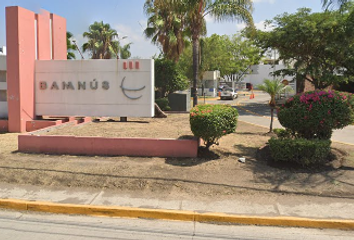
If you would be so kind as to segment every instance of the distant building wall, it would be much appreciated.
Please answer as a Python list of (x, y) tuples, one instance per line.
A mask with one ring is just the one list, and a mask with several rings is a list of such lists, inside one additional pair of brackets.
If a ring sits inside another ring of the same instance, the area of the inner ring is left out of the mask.
[[(271, 79), (275, 78), (271, 75), (272, 72), (286, 68), (286, 66), (284, 65), (255, 65), (251, 67), (252, 72), (249, 74), (247, 74), (242, 82), (254, 84), (253, 85), (254, 88), (257, 89), (257, 85), (259, 85), (263, 83), (264, 79)], [(287, 76), (283, 77), (274, 77), (278, 79), (292, 81), (293, 77), (291, 76)], [(294, 90), (295, 92), (296, 86), (295, 82), (289, 84)]]
[(203, 80), (218, 80), (220, 77), (220, 71), (216, 70), (214, 71), (208, 71), (204, 72), (203, 76)]
[(217, 96), (217, 93), (218, 81), (220, 78), (220, 71), (216, 70), (214, 71), (208, 71), (204, 72), (203, 76), (203, 80), (198, 84), (197, 91), (199, 96), (203, 96), (203, 89), (202, 85), (204, 85), (204, 92), (205, 96), (209, 96), (213, 97)]
[(7, 88), (6, 69), (6, 56), (4, 55), (0, 55), (0, 118), (7, 118), (8, 116), (7, 93)]
[(0, 46), (0, 55), (6, 55), (7, 50), (6, 52), (6, 46), (2, 46), (1, 48)]

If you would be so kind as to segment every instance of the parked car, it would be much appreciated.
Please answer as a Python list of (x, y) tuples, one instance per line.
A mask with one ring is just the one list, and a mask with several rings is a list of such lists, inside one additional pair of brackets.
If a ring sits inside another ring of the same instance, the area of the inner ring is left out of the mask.
[(220, 90), (219, 95), (221, 100), (228, 99), (232, 100), (238, 97), (238, 93), (237, 93), (236, 89), (228, 88), (224, 88)]

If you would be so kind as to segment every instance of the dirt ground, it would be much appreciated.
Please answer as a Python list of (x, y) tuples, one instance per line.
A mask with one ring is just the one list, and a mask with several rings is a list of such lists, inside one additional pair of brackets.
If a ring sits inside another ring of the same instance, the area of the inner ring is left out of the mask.
[[(298, 194), (308, 196), (323, 196), (354, 197), (354, 146), (333, 143), (333, 147), (347, 153), (341, 168), (327, 167), (319, 169), (303, 170), (297, 168), (289, 169), (279, 166), (272, 165), (257, 156), (258, 149), (265, 144), (270, 137), (267, 133), (268, 128), (263, 128), (239, 121), (236, 133), (225, 136), (220, 140), (220, 145), (211, 147), (211, 151), (206, 153), (205, 149), (201, 148), (199, 158), (154, 158), (117, 156), (119, 157), (28, 154), (17, 152), (17, 134), (0, 134), (0, 182), (46, 186), (57, 186), (108, 189), (133, 196), (158, 197), (166, 199), (184, 198), (197, 199), (228, 199), (247, 194), (252, 195), (256, 198), (260, 195), (277, 193), (288, 194)], [(127, 122), (120, 122), (116, 119), (107, 119), (102, 121), (67, 127), (59, 127), (51, 131), (42, 131), (41, 134), (55, 134), (118, 137), (149, 137), (176, 138), (186, 135), (192, 135), (190, 130), (188, 114), (171, 114), (165, 119), (155, 119), (129, 118)], [(245, 157), (247, 162), (243, 163), (238, 161), (238, 157)]]

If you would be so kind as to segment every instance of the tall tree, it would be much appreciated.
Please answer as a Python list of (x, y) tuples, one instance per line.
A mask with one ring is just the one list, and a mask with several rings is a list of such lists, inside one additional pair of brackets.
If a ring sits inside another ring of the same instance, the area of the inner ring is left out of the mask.
[[(92, 59), (108, 59), (112, 58), (117, 57), (117, 55), (121, 49), (120, 44), (118, 40), (118, 34), (116, 30), (112, 29), (110, 25), (102, 22), (95, 22), (89, 26), (89, 31), (83, 33), (83, 37), (89, 38), (88, 40), (83, 46), (83, 52), (89, 51)], [(130, 44), (125, 47), (126, 56), (129, 49)]]
[(167, 58), (177, 62), (185, 47), (189, 43), (188, 34), (184, 27), (185, 23), (185, 12), (175, 11), (180, 7), (175, 3), (171, 1), (159, 0), (146, 0), (144, 7), (145, 12), (148, 17), (147, 26), (144, 33), (147, 38), (151, 38), (151, 42), (156, 45), (160, 46), (162, 51)]
[(112, 54), (111, 58), (114, 58), (112, 57), (119, 59), (119, 58), (123, 59), (127, 59), (131, 57), (130, 47), (132, 43), (131, 42), (122, 46), (119, 41), (112, 41), (110, 45), (111, 46), (110, 51), (111, 51), (115, 54)]
[(187, 16), (187, 26), (191, 34), (193, 54), (193, 106), (198, 105), (196, 86), (197, 88), (197, 81), (199, 66), (199, 40), (201, 36), (206, 30), (206, 21), (205, 19), (208, 15), (217, 21), (223, 21), (227, 20), (236, 21), (241, 21), (246, 23), (251, 26), (253, 26), (253, 19), (251, 14), (252, 8), (252, 1), (250, 0), (179, 0), (175, 0), (175, 1), (184, 3), (183, 8), (180, 8), (180, 10), (185, 12)]
[(275, 74), (280, 75), (291, 75), (298, 79), (305, 79), (312, 83), (316, 89), (323, 89), (335, 83), (345, 81), (354, 76), (354, 48), (353, 44), (354, 39), (353, 32), (353, 21), (349, 21), (350, 14), (337, 11), (327, 11), (320, 13), (311, 13), (310, 9), (304, 8), (293, 14), (285, 13), (268, 22), (274, 26), (273, 31), (267, 32), (258, 31), (255, 35), (255, 40), (264, 50), (271, 49), (277, 49), (279, 53), (279, 59), (283, 60), (289, 64), (289, 68), (276, 71)]
[(77, 50), (76, 47), (76, 45), (72, 43), (71, 37), (72, 39), (73, 35), (71, 32), (67, 32), (66, 34), (67, 44), (67, 59), (76, 59), (75, 53), (73, 52), (71, 52)]
[(258, 64), (261, 58), (261, 49), (255, 46), (253, 42), (239, 34), (235, 34), (230, 36), (224, 35), (221, 36), (214, 34), (212, 36), (201, 39), (200, 46), (201, 44), (201, 59), (200, 70), (201, 72), (211, 70), (219, 70), (221, 76), (235, 82), (241, 81), (243, 76), (250, 71), (250, 67), (253, 65)]
[[(190, 34), (192, 42), (193, 56), (193, 106), (197, 105), (197, 92), (196, 90), (200, 58), (199, 53), (199, 38), (206, 33), (206, 22), (205, 18), (209, 16), (213, 18), (217, 21), (222, 21), (226, 20), (246, 22), (249, 25), (253, 26), (253, 19), (251, 14), (252, 8), (252, 0), (164, 0), (166, 1), (158, 0), (149, 0), (146, 2), (161, 2), (167, 10), (166, 9), (167, 16), (172, 17), (175, 13), (181, 21), (181, 27)], [(171, 27), (167, 26), (167, 29), (171, 30)]]
[[(261, 58), (261, 49), (254, 45), (254, 42), (238, 34), (230, 35), (221, 35), (214, 34), (209, 37), (204, 37), (200, 39), (200, 57), (201, 59), (199, 69), (199, 77), (201, 77), (205, 71), (211, 71), (218, 70), (220, 71), (220, 75), (229, 80), (237, 82), (243, 79), (241, 78), (250, 71), (250, 66), (258, 64)], [(189, 45), (184, 51), (178, 63), (186, 76), (191, 80), (193, 76), (192, 65), (192, 49)]]

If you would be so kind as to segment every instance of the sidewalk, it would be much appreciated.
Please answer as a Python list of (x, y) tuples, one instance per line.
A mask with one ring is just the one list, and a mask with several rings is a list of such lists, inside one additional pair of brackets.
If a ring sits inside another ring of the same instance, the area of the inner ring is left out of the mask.
[[(120, 195), (116, 192), (104, 190), (92, 190), (57, 188), (7, 184), (1, 183), (0, 188), (0, 207), (18, 210), (25, 210), (54, 213), (77, 214), (116, 217), (126, 217), (160, 219), (221, 223), (228, 222), (242, 224), (280, 226), (310, 227), (317, 228), (348, 229), (354, 230), (354, 199), (346, 198), (313, 197), (305, 203), (300, 195), (283, 195), (270, 193), (259, 199), (255, 199), (250, 196), (240, 196), (227, 201), (202, 202), (188, 201), (181, 199), (171, 200), (135, 198)], [(286, 202), (290, 198), (297, 203), (290, 205)]]

